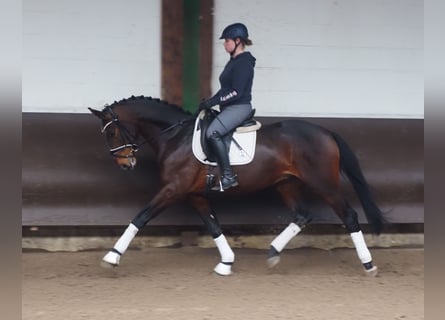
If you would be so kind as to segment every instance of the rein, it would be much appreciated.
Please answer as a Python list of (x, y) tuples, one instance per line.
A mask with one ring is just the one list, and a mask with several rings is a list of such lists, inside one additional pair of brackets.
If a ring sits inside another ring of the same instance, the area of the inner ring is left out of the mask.
[(144, 144), (152, 141), (162, 135), (172, 130), (177, 127), (182, 126), (185, 124), (195, 120), (192, 118), (188, 119), (184, 119), (160, 131), (158, 137), (151, 137), (149, 140), (145, 139), (141, 144), (137, 145), (140, 146)]
[(181, 120), (178, 122), (160, 131), (159, 135), (161, 135), (179, 126), (185, 125), (184, 124), (195, 120), (192, 118), (188, 118), (190, 119), (185, 119)]

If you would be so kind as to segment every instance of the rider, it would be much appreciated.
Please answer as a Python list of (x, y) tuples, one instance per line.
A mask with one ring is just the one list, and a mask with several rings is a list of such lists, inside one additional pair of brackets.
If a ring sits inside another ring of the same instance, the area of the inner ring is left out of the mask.
[(219, 105), (221, 111), (215, 119), (210, 124), (206, 132), (206, 137), (213, 152), (217, 159), (221, 174), (221, 183), (224, 190), (238, 185), (237, 176), (231, 168), (226, 146), (223, 137), (238, 126), (251, 115), (252, 109), (251, 101), (252, 97), (251, 93), (254, 74), (255, 59), (250, 52), (245, 51), (245, 47), (253, 43), (249, 38), (247, 27), (241, 23), (235, 23), (226, 27), (223, 31), (220, 39), (224, 39), (224, 47), (226, 52), (230, 54), (230, 59), (224, 68), (219, 78), (221, 88), (214, 96), (200, 103), (199, 110), (208, 109), (215, 105)]

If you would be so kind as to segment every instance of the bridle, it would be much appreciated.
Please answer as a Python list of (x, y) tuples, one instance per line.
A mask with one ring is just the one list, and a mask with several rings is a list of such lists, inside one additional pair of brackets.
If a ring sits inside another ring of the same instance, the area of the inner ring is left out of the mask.
[[(110, 154), (115, 158), (130, 158), (134, 157), (134, 153), (136, 153), (141, 145), (147, 142), (147, 140), (140, 144), (135, 143), (136, 137), (132, 135), (130, 131), (119, 120), (118, 115), (114, 112), (112, 108), (108, 107), (103, 111), (107, 111), (112, 117), (110, 121), (105, 124), (101, 130), (101, 133), (105, 133), (108, 127), (113, 124), (120, 130), (120, 136), (123, 142), (123, 144), (117, 147), (111, 148), (109, 150)], [(127, 148), (130, 148), (132, 152), (127, 155), (116, 154), (120, 151)]]

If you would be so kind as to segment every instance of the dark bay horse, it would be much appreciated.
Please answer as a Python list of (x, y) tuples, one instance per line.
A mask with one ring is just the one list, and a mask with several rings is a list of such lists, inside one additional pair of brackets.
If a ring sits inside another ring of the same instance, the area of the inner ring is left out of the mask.
[[(373, 265), (372, 258), (366, 244), (355, 212), (343, 195), (340, 186), (340, 172), (344, 173), (354, 187), (369, 222), (376, 234), (381, 232), (384, 222), (383, 215), (373, 199), (357, 159), (353, 152), (344, 140), (337, 134), (319, 126), (304, 121), (291, 119), (263, 126), (257, 133), (257, 145), (254, 159), (250, 164), (234, 167), (240, 182), (238, 187), (222, 192), (221, 196), (232, 193), (240, 194), (251, 193), (270, 187), (276, 188), (284, 202), (294, 213), (293, 221), (272, 241), (267, 260), (270, 268), (279, 262), (279, 255), (289, 241), (301, 231), (312, 218), (301, 195), (303, 187), (316, 194), (336, 212), (350, 234), (360, 260), (367, 274), (373, 275), (377, 274), (377, 267)], [(194, 157), (191, 144), (194, 124), (192, 115), (175, 106), (161, 100), (140, 96), (122, 100), (106, 107), (100, 111), (89, 108), (90, 111), (102, 121), (102, 132), (105, 136), (111, 154), (118, 165), (124, 169), (133, 169), (136, 164), (136, 152), (141, 141), (150, 145), (155, 152), (160, 171), (161, 186), (159, 191), (144, 209), (139, 212), (116, 243), (113, 249), (104, 256), (103, 260), (106, 264), (117, 266), (121, 257), (138, 231), (168, 206), (179, 200), (187, 200), (196, 209), (212, 236), (221, 256), (221, 261), (213, 270), (219, 275), (230, 275), (235, 256), (224, 235), (207, 198), (208, 194), (206, 179), (208, 168)]]

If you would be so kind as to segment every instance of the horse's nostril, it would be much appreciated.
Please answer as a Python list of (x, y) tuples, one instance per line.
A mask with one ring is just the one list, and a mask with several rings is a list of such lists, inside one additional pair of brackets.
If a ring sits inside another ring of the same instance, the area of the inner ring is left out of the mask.
[(136, 161), (130, 161), (130, 163), (128, 163), (120, 164), (120, 168), (123, 170), (133, 170), (135, 167)]

